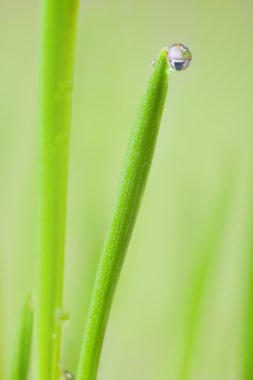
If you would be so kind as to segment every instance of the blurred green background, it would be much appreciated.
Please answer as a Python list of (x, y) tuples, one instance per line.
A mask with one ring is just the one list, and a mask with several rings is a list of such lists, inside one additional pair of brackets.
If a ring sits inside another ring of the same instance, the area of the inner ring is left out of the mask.
[[(89, 299), (101, 249), (111, 215), (124, 154), (132, 122), (152, 69), (151, 62), (162, 47), (177, 42), (185, 43), (192, 50), (193, 60), (189, 71), (171, 74), (169, 92), (154, 160), (146, 192), (115, 297), (103, 349), (98, 379), (109, 380), (150, 379), (239, 380), (243, 357), (245, 317), (250, 298), (249, 277), (252, 264), (253, 191), (252, 142), (253, 111), (252, 102), (253, 77), (251, 71), (253, 26), (252, 21), (253, 5), (249, 0), (219, 1), (183, 0), (179, 2), (160, 0), (92, 0), (85, 0), (80, 5), (71, 135), (64, 305), (69, 310), (70, 320), (63, 332), (62, 366), (75, 373)], [(39, 41), (39, 1), (1, 0), (0, 7), (0, 223), (0, 294), (1, 298), (0, 329), (0, 378), (5, 379), (15, 322), (22, 297), (34, 284), (36, 213), (36, 123)]]

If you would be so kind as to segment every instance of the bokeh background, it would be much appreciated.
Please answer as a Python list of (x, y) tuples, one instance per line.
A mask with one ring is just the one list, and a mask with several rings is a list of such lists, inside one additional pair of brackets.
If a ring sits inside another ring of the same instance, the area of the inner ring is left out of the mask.
[[(192, 49), (193, 59), (190, 69), (183, 73), (173, 73), (170, 78), (169, 92), (154, 160), (142, 206), (114, 300), (103, 349), (98, 379), (109, 380), (165, 379), (190, 380), (240, 380), (245, 346), (245, 330), (247, 316), (252, 315), (250, 275), (252, 265), (253, 197), (253, 173), (251, 148), (253, 140), (252, 73), (253, 4), (248, 0), (183, 0), (179, 2), (168, 0), (84, 0), (80, 5), (71, 134), (64, 304), (70, 314), (69, 323), (64, 327), (62, 366), (75, 373), (91, 290), (104, 238), (110, 220), (125, 149), (134, 116), (152, 69), (151, 62), (162, 47), (181, 41)], [(0, 378), (5, 379), (17, 315), (23, 295), (34, 285), (36, 213), (36, 143), (39, 37), (39, 1), (0, 0), (0, 292)]]

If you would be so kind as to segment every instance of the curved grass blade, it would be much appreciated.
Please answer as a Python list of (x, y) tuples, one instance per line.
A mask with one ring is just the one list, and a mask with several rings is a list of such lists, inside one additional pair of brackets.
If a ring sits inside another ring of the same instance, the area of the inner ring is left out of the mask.
[(103, 341), (106, 326), (114, 293), (127, 248), (131, 237), (148, 176), (156, 143), (161, 118), (167, 93), (168, 83), (168, 68), (166, 56), (167, 51), (164, 48), (161, 52), (155, 64), (153, 72), (145, 95), (140, 107), (133, 129), (126, 157), (124, 169), (115, 209), (112, 221), (102, 254), (96, 280), (88, 318), (87, 327), (82, 347), (77, 378), (79, 380), (94, 380), (96, 377), (99, 359)]
[(42, 34), (42, 50), (40, 74), (40, 95), (39, 104), (40, 108), (39, 127), (39, 170), (38, 219), (37, 264), (37, 274), (35, 320), (35, 353), (34, 380), (59, 380), (59, 354), (60, 348), (61, 326), (56, 316), (60, 315), (62, 307), (62, 296), (65, 236), (66, 202), (68, 167), (69, 133), (70, 125), (71, 104), (74, 50), (78, 0), (41, 0)]
[(33, 323), (33, 311), (31, 302), (31, 298), (29, 295), (26, 299), (24, 303), (19, 317), (18, 326), (13, 347), (13, 350), (10, 364), (8, 376), (8, 380), (27, 380), (28, 376), (29, 363), (31, 347), (31, 343)]

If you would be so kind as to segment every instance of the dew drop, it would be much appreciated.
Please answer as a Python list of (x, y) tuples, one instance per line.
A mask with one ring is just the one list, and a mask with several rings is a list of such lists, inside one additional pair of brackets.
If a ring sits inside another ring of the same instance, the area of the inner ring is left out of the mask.
[(70, 371), (64, 370), (61, 373), (61, 375), (60, 380), (75, 380), (75, 378), (73, 374)]
[(58, 325), (62, 325), (69, 321), (69, 315), (68, 311), (62, 308), (59, 308), (55, 310), (55, 320)]
[(71, 372), (67, 371), (64, 371), (64, 375), (66, 380), (74, 380), (74, 376)]
[(188, 47), (180, 43), (177, 43), (172, 45), (168, 48), (167, 55), (167, 60), (170, 67), (173, 71), (182, 71), (188, 68), (190, 64), (192, 59), (192, 55)]

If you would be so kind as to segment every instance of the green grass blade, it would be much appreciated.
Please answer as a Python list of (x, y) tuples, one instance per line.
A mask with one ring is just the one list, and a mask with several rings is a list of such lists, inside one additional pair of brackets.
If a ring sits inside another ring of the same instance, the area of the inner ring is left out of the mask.
[(19, 317), (18, 326), (16, 333), (14, 342), (12, 355), (10, 364), (8, 376), (8, 380), (27, 380), (28, 376), (29, 362), (30, 358), (31, 344), (32, 333), (33, 323), (33, 312), (31, 302), (31, 298), (29, 295), (22, 306), (22, 309)]
[[(252, 257), (253, 249), (253, 236), (252, 232), (253, 226), (253, 221), (252, 217), (253, 213), (252, 182), (252, 177), (251, 173), (252, 169), (250, 164), (250, 171), (247, 178), (247, 186), (246, 201), (244, 205), (245, 209), (244, 231), (245, 247), (245, 262), (241, 269), (244, 277), (244, 284), (243, 289), (244, 293), (242, 296), (242, 309), (241, 346), (239, 353), (241, 359), (240, 368), (240, 380), (251, 380), (253, 377), (253, 304), (252, 300), (253, 290), (253, 261)], [(252, 162), (252, 152), (248, 158), (249, 162)]]
[[(244, 315), (243, 322), (244, 322), (242, 330), (242, 343), (243, 345), (241, 358), (241, 375), (240, 380), (251, 380), (253, 375), (253, 326), (252, 328), (253, 320), (253, 308), (252, 304), (253, 284), (253, 271), (252, 258), (251, 256), (248, 271), (246, 278), (246, 282), (245, 299), (243, 299), (244, 303)], [(252, 257), (252, 241), (250, 241), (251, 247), (250, 253)]]
[(114, 213), (112, 223), (105, 244), (98, 271), (85, 335), (80, 358), (77, 380), (92, 380), (96, 378), (98, 364), (106, 326), (115, 289), (125, 255), (129, 243), (146, 183), (156, 143), (161, 118), (167, 93), (168, 83), (168, 66), (166, 56), (166, 51), (164, 48), (156, 61), (146, 94), (141, 104), (130, 140), (125, 163), (122, 180)]
[(222, 177), (221, 185), (215, 198), (214, 207), (210, 209), (209, 216), (207, 223), (202, 227), (199, 240), (192, 248), (197, 254), (186, 291), (186, 302), (184, 312), (183, 326), (184, 336), (181, 346), (181, 352), (179, 373), (178, 380), (186, 380), (191, 378), (192, 364), (194, 360), (198, 330), (198, 324), (201, 314), (203, 303), (205, 299), (208, 280), (215, 277), (215, 268), (216, 264), (219, 259), (219, 248), (222, 242), (224, 235), (224, 230), (229, 220), (232, 202), (233, 204), (237, 177), (234, 168), (234, 161), (231, 166), (227, 168)]
[(66, 201), (70, 119), (74, 48), (78, 0), (42, 0), (41, 5), (42, 29), (42, 49), (40, 79), (40, 89), (39, 142), (39, 175), (38, 214), (37, 269), (36, 305), (35, 324), (35, 371), (34, 380), (59, 380), (59, 358), (61, 326), (55, 315), (60, 313), (62, 302), (63, 272), (64, 257)]

